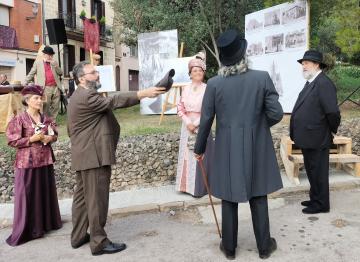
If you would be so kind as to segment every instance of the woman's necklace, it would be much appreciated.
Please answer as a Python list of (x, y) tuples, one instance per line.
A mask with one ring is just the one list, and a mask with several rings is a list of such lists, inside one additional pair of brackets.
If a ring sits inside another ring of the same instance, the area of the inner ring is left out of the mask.
[(201, 82), (200, 84), (196, 84), (192, 83), (192, 85), (191, 83), (192, 91), (196, 93), (197, 92), (200, 90), (201, 85), (202, 86)]

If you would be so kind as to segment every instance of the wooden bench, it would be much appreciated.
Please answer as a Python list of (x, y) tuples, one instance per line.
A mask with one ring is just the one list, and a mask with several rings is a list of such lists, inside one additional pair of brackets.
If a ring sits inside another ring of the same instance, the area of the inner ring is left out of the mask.
[[(351, 145), (352, 141), (351, 138), (335, 136), (333, 141), (334, 143), (330, 150), (329, 161), (331, 163), (336, 163), (336, 168), (341, 169), (354, 176), (360, 177), (360, 156), (351, 153)], [(291, 181), (298, 185), (300, 184), (299, 177), (299, 173), (300, 167), (304, 164), (303, 155), (301, 154), (301, 150), (295, 147), (293, 141), (289, 137), (285, 136), (286, 137), (282, 137), (280, 145), (280, 153), (282, 160), (284, 164), (285, 170), (288, 177)]]

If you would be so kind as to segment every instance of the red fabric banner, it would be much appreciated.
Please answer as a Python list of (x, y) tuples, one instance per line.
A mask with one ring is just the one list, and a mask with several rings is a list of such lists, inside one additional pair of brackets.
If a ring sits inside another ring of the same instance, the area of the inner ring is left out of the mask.
[(85, 18), (83, 21), (84, 25), (84, 48), (87, 50), (93, 49), (91, 50), (96, 53), (97, 52), (99, 51), (99, 44), (100, 40), (99, 35), (99, 26), (98, 22), (91, 22), (90, 19)]

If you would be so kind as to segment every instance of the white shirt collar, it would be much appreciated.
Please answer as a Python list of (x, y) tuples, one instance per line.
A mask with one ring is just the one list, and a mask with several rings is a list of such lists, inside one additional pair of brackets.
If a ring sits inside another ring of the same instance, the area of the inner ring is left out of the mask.
[(317, 71), (317, 72), (311, 79), (307, 80), (309, 83), (313, 82), (318, 75), (323, 71), (321, 70)]

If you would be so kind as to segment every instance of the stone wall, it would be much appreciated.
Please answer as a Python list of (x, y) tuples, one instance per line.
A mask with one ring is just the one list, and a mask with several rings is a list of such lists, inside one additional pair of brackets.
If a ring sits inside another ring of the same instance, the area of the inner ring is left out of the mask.
[[(121, 138), (118, 146), (117, 155), (117, 164), (112, 167), (111, 192), (140, 187), (156, 186), (174, 183), (176, 175), (177, 160), (179, 139), (179, 134), (174, 133), (170, 134), (137, 136)], [(69, 141), (60, 141), (53, 145), (54, 152), (57, 160), (55, 164), (56, 179), (59, 198), (71, 197), (74, 187), (74, 173), (70, 169), (70, 164)], [(5, 151), (0, 153), (0, 202), (9, 202), (13, 201), (13, 191), (14, 177), (12, 164), (14, 156), (14, 150)], [(353, 153), (360, 155), (360, 118), (348, 121), (344, 121), (339, 129), (339, 134), (353, 138)], [(288, 135), (288, 125), (276, 125), (272, 130), (274, 144), (280, 168), (283, 168), (279, 153), (280, 139), (283, 135)]]

